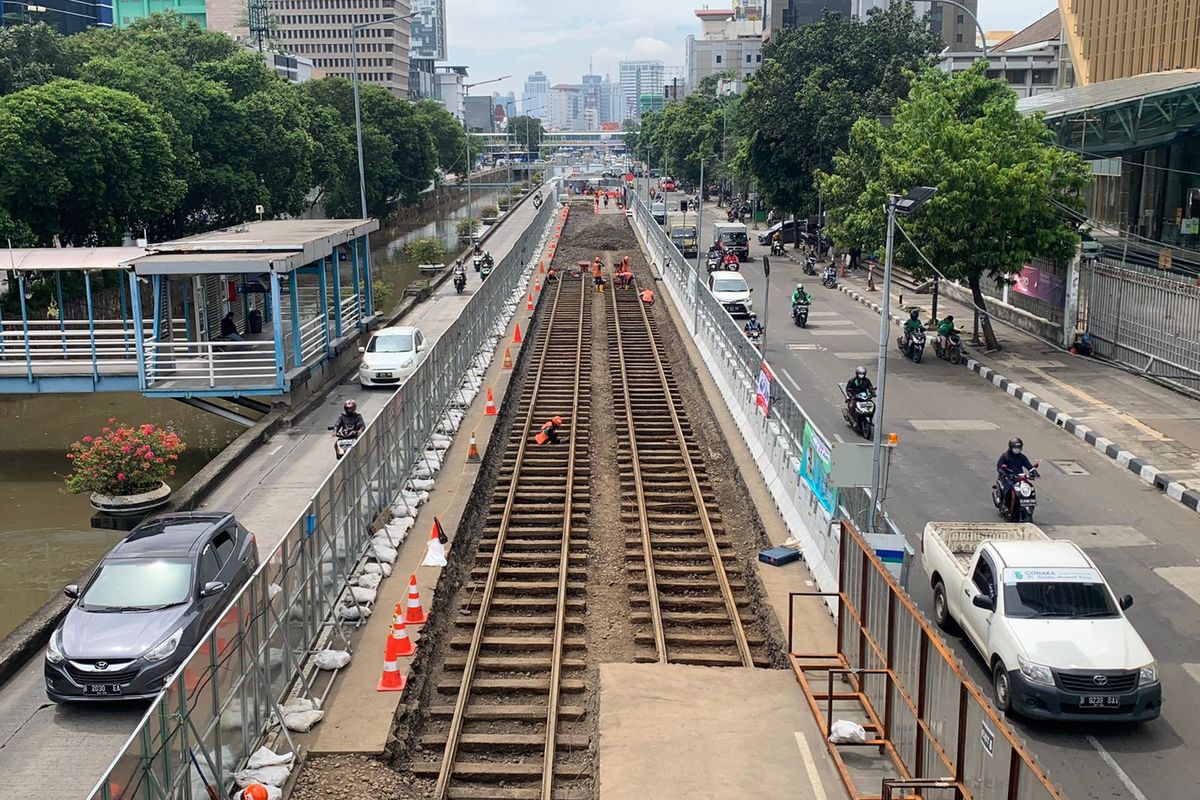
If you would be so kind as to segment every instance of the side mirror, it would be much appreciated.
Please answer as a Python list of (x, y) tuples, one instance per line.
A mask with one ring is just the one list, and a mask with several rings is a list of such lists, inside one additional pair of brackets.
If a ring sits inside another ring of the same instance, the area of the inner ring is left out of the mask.
[(200, 595), (203, 598), (211, 597), (219, 594), (224, 591), (227, 585), (226, 583), (218, 581), (212, 581), (205, 584), (202, 589)]
[(995, 611), (995, 597), (980, 594), (973, 597), (972, 602), (975, 607), (990, 611)]
[(1127, 610), (1134, 604), (1134, 600), (1131, 594), (1124, 594), (1119, 600), (1119, 605), (1122, 611)]
[(366, 352), (366, 350), (365, 346), (360, 346), (358, 347), (358, 351), (361, 355), (362, 354)]
[(63, 593), (68, 598), (73, 599), (77, 599), (79, 595), (79, 587), (75, 583), (64, 587)]

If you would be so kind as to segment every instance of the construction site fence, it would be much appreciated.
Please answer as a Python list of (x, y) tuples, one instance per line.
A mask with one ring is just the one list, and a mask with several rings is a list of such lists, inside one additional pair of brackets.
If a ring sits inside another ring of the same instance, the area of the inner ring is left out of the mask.
[(460, 394), (463, 381), (490, 335), (503, 335), (498, 325), (515, 306), (514, 294), (554, 214), (558, 213), (556, 185), (550, 185), (533, 220), (483, 283), (478, 284), (459, 317), (432, 346), (427, 357), (390, 398), (356, 443), (330, 472), (284, 536), (173, 675), (88, 796), (94, 800), (198, 800), (208, 797), (204, 783), (212, 784), (223, 798), (235, 772), (281, 720), (281, 707), (289, 698), (312, 696), (310, 655), (330, 639), (347, 640), (347, 624), (334, 615), (349, 587), (349, 577), (368, 549), (374, 521), (393, 504), (415, 467), (423, 461), (432, 434)]
[[(955, 794), (920, 793), (924, 798), (941, 796), (982, 800), (1059, 800), (1062, 796), (1008, 724), (971, 680), (951, 651), (852, 523), (842, 520), (841, 527), (836, 623), (837, 654), (844, 667), (844, 676), (882, 726), (877, 734), (891, 743), (902, 770), (895, 781), (953, 781)], [(793, 644), (789, 640), (789, 652), (799, 657)], [(896, 796), (907, 796), (898, 785)]]

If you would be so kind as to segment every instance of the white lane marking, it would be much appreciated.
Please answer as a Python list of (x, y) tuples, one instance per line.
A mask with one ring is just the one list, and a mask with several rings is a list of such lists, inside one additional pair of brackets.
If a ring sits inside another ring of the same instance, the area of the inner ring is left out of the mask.
[(826, 336), (869, 335), (859, 329), (851, 330), (817, 330), (809, 328), (809, 333), (815, 336)]
[(273, 449), (268, 452), (268, 455), (273, 455), (283, 449), (283, 445), (279, 445)]
[(839, 434), (833, 434), (834, 438), (840, 443), (844, 443), (845, 441), (843, 437)]
[(992, 431), (997, 430), (999, 426), (985, 420), (964, 419), (960, 420), (948, 419), (912, 419), (908, 421), (915, 430), (924, 431), (964, 432), (973, 431)]
[(805, 735), (801, 732), (795, 730), (794, 734), (813, 792), (813, 800), (828, 800), (813, 757)]
[(1140, 791), (1130, 778), (1094, 736), (1088, 734), (1085, 738), (1096, 751), (1101, 758), (1113, 771), (1129, 793), (1136, 800), (1148, 800), (1145, 794)]
[(825, 346), (815, 343), (788, 343), (786, 346), (789, 351), (823, 351), (828, 349)]
[(1200, 604), (1200, 567), (1194, 566), (1169, 566), (1165, 567), (1152, 568), (1154, 573), (1195, 602)]
[(798, 392), (802, 390), (798, 383), (785, 368), (780, 367), (779, 370), (783, 375), (795, 388)]
[(838, 318), (822, 319), (818, 320), (821, 325), (836, 326), (852, 326), (857, 324), (855, 321), (838, 317)]
[(856, 352), (841, 352), (833, 354), (839, 359), (857, 361), (869, 361), (877, 359), (879, 353), (875, 352), (865, 352), (860, 351)]

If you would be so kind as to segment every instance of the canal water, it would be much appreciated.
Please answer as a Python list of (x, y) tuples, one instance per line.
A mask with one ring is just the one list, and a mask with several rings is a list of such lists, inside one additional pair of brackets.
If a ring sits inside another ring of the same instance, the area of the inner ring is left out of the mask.
[[(169, 484), (178, 489), (245, 429), (238, 425), (172, 400), (148, 400), (137, 394), (103, 393), (82, 395), (0, 395), (0, 638), (19, 625), (26, 617), (83, 572), (124, 535), (90, 528), (91, 509), (86, 495), (68, 494), (63, 481), (70, 464), (64, 456), (70, 443), (99, 431), (111, 416), (130, 424), (153, 423), (174, 428), (188, 445)], [(403, 257), (404, 245), (418, 238), (438, 238), (452, 254), (459, 250), (455, 222), (467, 215), (465, 191), (445, 198), (439, 207), (382, 229), (371, 236), (373, 275), (392, 287), (391, 307), (400, 303), (405, 286), (421, 277), (416, 265)], [(474, 194), (476, 216), (484, 205), (496, 203), (497, 192)]]

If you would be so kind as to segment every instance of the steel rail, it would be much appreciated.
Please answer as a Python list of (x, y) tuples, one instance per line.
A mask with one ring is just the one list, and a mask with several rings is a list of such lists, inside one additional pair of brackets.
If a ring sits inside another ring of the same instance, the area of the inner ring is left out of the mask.
[(577, 435), (580, 428), (579, 419), (580, 387), (584, 341), (585, 317), (588, 302), (586, 281), (581, 279), (579, 283), (582, 294), (578, 319), (575, 367), (572, 396), (571, 429), (564, 503), (562, 538), (560, 546), (559, 579), (557, 595), (553, 648), (550, 664), (551, 669), (541, 792), (541, 800), (552, 800), (554, 767), (557, 745), (558, 714), (564, 638), (572, 519)]
[[(656, 368), (670, 414), (682, 460), (688, 476), (698, 513), (707, 541), (715, 572), (730, 621), (740, 659), (744, 667), (754, 667), (754, 662), (750, 647), (715, 534), (688, 446), (678, 412), (672, 399), (672, 394), (663, 363), (663, 356), (655, 339), (645, 303), (638, 301), (639, 308), (647, 341), (653, 353)], [(631, 287), (631, 291), (637, 291), (636, 287)], [(631, 429), (631, 439), (635, 433)]]
[[(470, 695), (476, 667), (478, 663), (489, 612), (498, 577), (511, 516), (520, 481), (520, 472), (528, 446), (528, 436), (522, 435), (519, 444), (486, 581), (481, 596), (476, 619), (451, 720), (443, 757), (433, 795), (438, 800), (447, 800), (465, 717), (465, 712)], [(563, 282), (559, 280), (547, 321), (547, 329), (542, 339), (529, 406), (524, 422), (524, 431), (532, 428), (537, 407), (536, 399), (540, 390)], [(573, 441), (576, 427), (573, 419), (572, 424)], [(579, 324), (582, 330), (582, 315)]]
[[(665, 632), (659, 598), (646, 502), (632, 407), (632, 401), (617, 302), (617, 291), (614, 286), (611, 296), (615, 335), (625, 408), (626, 425), (629, 432), (629, 445), (638, 510), (644, 563), (646, 572), (650, 611), (658, 663), (667, 663), (668, 657)], [(625, 291), (635, 291), (631, 288)]]

